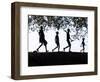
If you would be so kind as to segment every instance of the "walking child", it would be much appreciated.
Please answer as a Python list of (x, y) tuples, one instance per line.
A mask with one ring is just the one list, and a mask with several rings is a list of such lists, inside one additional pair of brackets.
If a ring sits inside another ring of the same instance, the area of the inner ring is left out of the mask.
[(82, 43), (81, 44), (83, 48), (83, 49), (79, 51), (83, 52), (82, 51), (84, 52), (85, 48), (85, 38), (82, 38)]
[(71, 41), (72, 41), (74, 40), (71, 40), (70, 35), (70, 29), (67, 29), (67, 31), (63, 30), (66, 32), (67, 38), (66, 40), (68, 44), (68, 46), (64, 47), (63, 50), (65, 51), (66, 48), (69, 48), (69, 52), (71, 52)]
[(41, 43), (39, 47), (37, 48), (37, 52), (43, 44), (45, 47), (46, 53), (47, 51), (47, 41), (45, 40), (45, 36), (43, 31), (43, 27), (41, 25), (39, 33), (39, 42)]
[(58, 48), (58, 53), (60, 48), (59, 39), (59, 32), (56, 32), (55, 41), (55, 42), (57, 46), (53, 49), (52, 48), (52, 52), (56, 49)]

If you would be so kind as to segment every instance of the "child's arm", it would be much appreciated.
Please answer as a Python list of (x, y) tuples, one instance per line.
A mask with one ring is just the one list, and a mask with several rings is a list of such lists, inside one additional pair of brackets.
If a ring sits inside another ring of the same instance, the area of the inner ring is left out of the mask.
[(71, 38), (70, 36), (70, 41), (72, 42), (75, 41), (71, 39)]
[(67, 33), (67, 31), (65, 30), (63, 31)]
[(70, 41), (73, 42), (74, 40), (73, 41), (70, 37)]

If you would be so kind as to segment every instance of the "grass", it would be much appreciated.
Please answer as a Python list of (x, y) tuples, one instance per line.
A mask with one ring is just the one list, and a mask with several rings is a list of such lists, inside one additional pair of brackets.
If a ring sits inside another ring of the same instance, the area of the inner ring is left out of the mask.
[(87, 53), (77, 52), (46, 52), (48, 53), (42, 52), (28, 52), (28, 66), (42, 66), (57, 65), (67, 65), (82, 64), (87, 64), (88, 62), (88, 58)]

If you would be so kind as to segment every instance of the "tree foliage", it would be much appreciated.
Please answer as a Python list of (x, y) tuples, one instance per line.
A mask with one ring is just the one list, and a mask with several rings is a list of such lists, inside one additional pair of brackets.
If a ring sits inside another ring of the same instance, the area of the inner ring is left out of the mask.
[[(88, 31), (88, 26), (87, 21), (88, 23), (87, 17), (77, 17), (63, 16), (45, 16), (33, 15), (29, 15), (28, 18), (28, 24), (29, 30), (33, 31), (38, 30), (39, 30), (40, 26), (43, 26), (44, 30), (48, 31), (48, 29), (53, 28), (53, 29), (57, 29), (57, 30), (61, 29), (65, 30), (67, 28), (72, 28), (72, 32), (74, 28), (75, 30), (75, 34), (74, 36), (73, 34), (74, 38), (79, 39), (79, 37), (83, 37), (87, 35)], [(84, 32), (84, 34), (81, 33)]]

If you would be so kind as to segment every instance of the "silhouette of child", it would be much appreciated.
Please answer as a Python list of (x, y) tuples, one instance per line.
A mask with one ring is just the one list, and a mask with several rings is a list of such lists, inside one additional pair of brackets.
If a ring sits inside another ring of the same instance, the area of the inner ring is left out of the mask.
[(57, 47), (58, 49), (58, 53), (60, 48), (59, 39), (59, 35), (58, 37), (59, 33), (60, 32), (56, 32), (55, 41), (55, 42), (57, 46), (53, 49), (52, 48), (52, 53)]
[[(67, 29), (67, 31), (64, 30), (66, 33), (67, 34), (67, 43), (68, 43), (68, 46), (67, 46), (62, 49), (65, 51), (65, 49), (69, 47), (69, 52), (71, 51), (71, 41), (73, 41), (73, 40), (71, 40), (71, 38), (70, 38), (70, 29)], [(70, 41), (71, 40), (71, 41)]]
[(85, 48), (85, 38), (83, 38), (82, 41), (81, 46), (82, 44), (83, 49), (81, 50), (79, 50), (84, 52)]
[(46, 53), (47, 51), (47, 41), (45, 40), (45, 36), (43, 31), (43, 27), (41, 25), (39, 33), (39, 42), (41, 43), (39, 47), (37, 48), (37, 52), (41, 46), (44, 45), (45, 47)]

